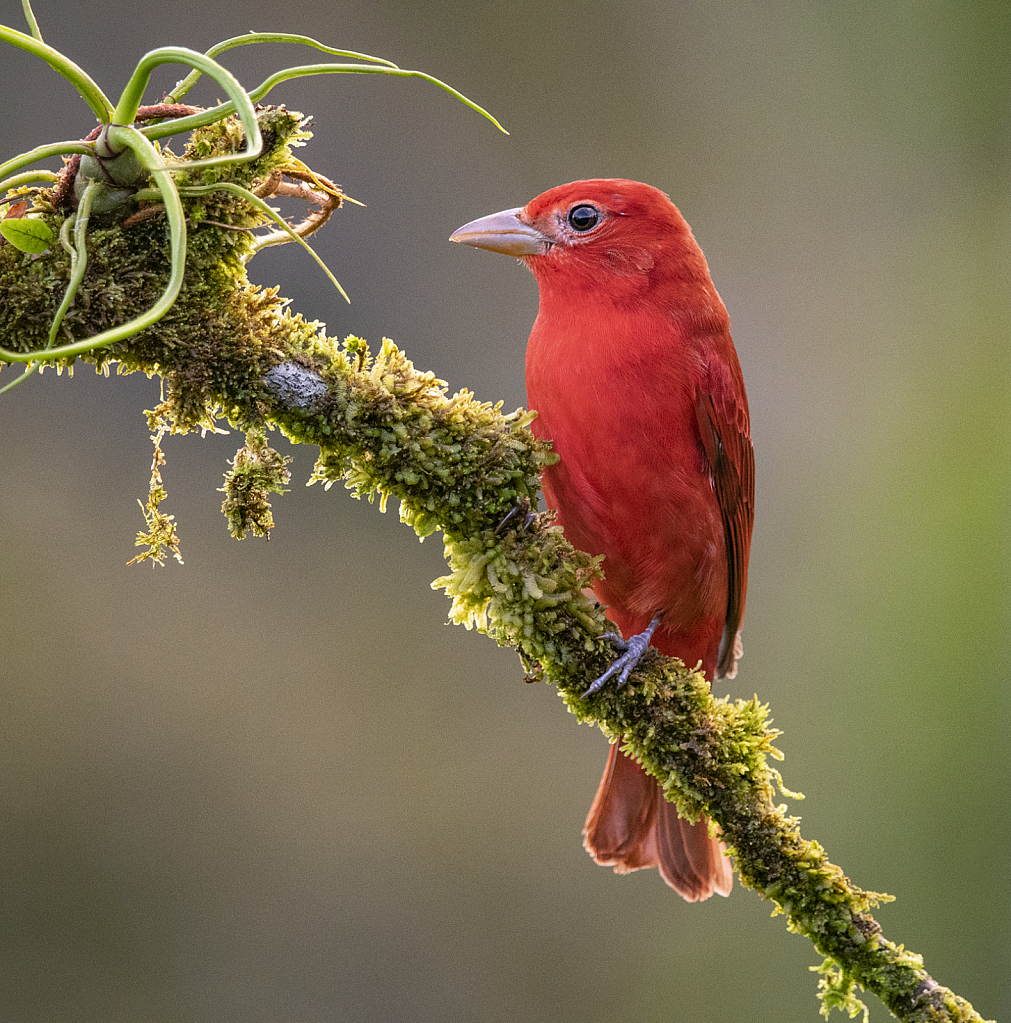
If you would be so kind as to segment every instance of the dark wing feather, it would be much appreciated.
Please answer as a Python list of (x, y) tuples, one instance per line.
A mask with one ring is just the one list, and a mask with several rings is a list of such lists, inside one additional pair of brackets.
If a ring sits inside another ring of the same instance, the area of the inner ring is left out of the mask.
[(729, 367), (721, 361), (710, 364), (706, 389), (699, 389), (696, 399), (696, 414), (703, 448), (708, 462), (724, 528), (728, 576), (727, 612), (716, 672), (718, 677), (733, 676), (736, 671), (735, 653), (736, 639), (743, 620), (746, 596), (748, 563), (754, 515), (754, 454), (751, 441), (747, 407), (742, 385), (737, 388)]

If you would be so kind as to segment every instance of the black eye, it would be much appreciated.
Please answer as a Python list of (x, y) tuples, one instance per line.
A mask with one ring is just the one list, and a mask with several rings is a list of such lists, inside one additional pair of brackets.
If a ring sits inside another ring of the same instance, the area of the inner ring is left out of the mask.
[(601, 212), (595, 207), (588, 204), (581, 204), (574, 207), (568, 212), (567, 221), (570, 227), (577, 232), (586, 232), (592, 230), (599, 222), (601, 218)]

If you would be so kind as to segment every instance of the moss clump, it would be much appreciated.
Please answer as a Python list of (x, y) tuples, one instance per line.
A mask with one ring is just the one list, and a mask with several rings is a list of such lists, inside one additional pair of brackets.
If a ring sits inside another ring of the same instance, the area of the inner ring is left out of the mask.
[(272, 493), (283, 494), (290, 479), (290, 471), (285, 467), (292, 459), (282, 456), (268, 445), (264, 430), (253, 428), (246, 432), (246, 444), (238, 450), (231, 464), (231, 470), (225, 473), (225, 486), (221, 489), (226, 495), (221, 508), (228, 522), (230, 535), (242, 540), (250, 529), (255, 536), (262, 536), (269, 540), (269, 533), (274, 524), (269, 497)]
[[(205, 426), (219, 413), (236, 423), (256, 421), (264, 394), (262, 374), (292, 352), (311, 345), (321, 326), (289, 314), (273, 289), (261, 290), (249, 284), (245, 267), (254, 243), (248, 229), (260, 223), (260, 215), (240, 198), (224, 192), (184, 200), (188, 226), (185, 282), (175, 306), (157, 324), (125, 341), (56, 363), (58, 368), (73, 367), (78, 358), (102, 370), (116, 362), (119, 372), (140, 371), (166, 379), (172, 429), (178, 432)], [(83, 338), (128, 321), (157, 301), (168, 279), (169, 232), (163, 214), (124, 224), (106, 224), (88, 232), (88, 267), (56, 343)], [(21, 353), (45, 349), (51, 322), (69, 281), (69, 257), (58, 245), (36, 259), (5, 243), (0, 244), (0, 333), (4, 347)], [(266, 146), (257, 160), (224, 167), (204, 168), (194, 175), (196, 183), (227, 178), (243, 185), (268, 178), (272, 171), (293, 161), (290, 148), (307, 138), (301, 114), (280, 108), (264, 108), (257, 113)], [(196, 131), (185, 149), (189, 156), (240, 150), (245, 143), (238, 120), (229, 119)], [(56, 188), (36, 196), (33, 212), (58, 234), (66, 215), (52, 203)]]
[(175, 517), (160, 511), (160, 505), (167, 495), (161, 476), (161, 468), (166, 462), (160, 443), (167, 429), (164, 423), (159, 421), (156, 414), (152, 413), (150, 417), (154, 449), (148, 499), (146, 504), (138, 500), (145, 518), (147, 530), (138, 532), (134, 546), (148, 548), (129, 561), (128, 566), (150, 560), (153, 564), (163, 565), (169, 553), (181, 564), (183, 563)]
[(432, 582), (433, 588), (443, 588), (453, 600), (450, 616), (455, 623), (487, 633), (501, 645), (517, 647), (541, 677), (547, 670), (553, 680), (573, 660), (571, 649), (575, 636), (583, 635), (582, 650), (591, 654), (601, 646), (594, 637), (601, 633), (602, 615), (581, 591), (600, 575), (599, 559), (574, 551), (563, 538), (561, 528), (551, 524), (549, 516), (538, 516), (528, 525), (521, 520), (511, 528), (486, 529), (474, 535), (457, 539), (446, 537), (445, 550), (452, 572)]
[(441, 527), (450, 535), (469, 535), (503, 519), (517, 502), (537, 500), (540, 469), (554, 458), (547, 446), (535, 441), (527, 428), (534, 414), (520, 410), (504, 416), (499, 405), (478, 402), (466, 390), (446, 398), (446, 384), (430, 373), (420, 372), (388, 338), (373, 359), (361, 338), (347, 337), (342, 349), (317, 350), (317, 358), (298, 360), (316, 370), (329, 389), (308, 418), (299, 410), (271, 409), (271, 414), (294, 443), (316, 443), (322, 449), (311, 482), (342, 482), (358, 497), (400, 499), (401, 517), (423, 538)]

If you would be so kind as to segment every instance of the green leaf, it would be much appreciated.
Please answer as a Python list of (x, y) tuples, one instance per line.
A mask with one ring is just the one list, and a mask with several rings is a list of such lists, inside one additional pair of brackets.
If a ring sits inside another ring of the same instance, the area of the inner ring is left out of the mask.
[(43, 221), (25, 218), (11, 218), (0, 222), (0, 233), (18, 249), (24, 252), (32, 254), (42, 254), (49, 246), (53, 237), (53, 233), (49, 226)]

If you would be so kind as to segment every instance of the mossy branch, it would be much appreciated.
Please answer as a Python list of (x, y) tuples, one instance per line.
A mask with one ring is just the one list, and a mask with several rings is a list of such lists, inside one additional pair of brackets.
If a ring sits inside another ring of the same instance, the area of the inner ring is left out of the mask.
[[(264, 428), (278, 428), (293, 442), (320, 445), (313, 480), (344, 483), (358, 497), (399, 498), (401, 518), (423, 536), (442, 529), (450, 572), (435, 583), (451, 596), (453, 620), (517, 649), (529, 676), (555, 685), (572, 713), (623, 743), (691, 820), (706, 812), (719, 825), (743, 883), (775, 903), (793, 931), (807, 936), (825, 958), (820, 985), (824, 1008), (861, 1012), (856, 986), (874, 992), (902, 1021), (981, 1020), (968, 1003), (928, 977), (920, 957), (885, 939), (869, 910), (883, 897), (856, 887), (774, 799), (779, 774), (767, 761), (780, 758), (766, 707), (755, 700), (716, 699), (701, 674), (651, 651), (624, 688), (608, 685), (588, 700), (580, 695), (613, 657), (604, 614), (582, 591), (601, 569), (596, 559), (572, 549), (548, 515), (534, 515), (541, 469), (555, 457), (527, 428), (533, 414), (478, 402), (466, 390), (449, 398), (444, 383), (414, 367), (390, 340), (374, 356), (358, 337), (337, 344), (315, 324), (291, 315), (275, 292), (249, 285), (244, 266), (255, 244), (246, 230), (260, 222), (257, 213), (235, 195), (222, 192), (185, 198), (189, 236), (184, 289), (163, 320), (133, 337), (83, 356), (99, 368), (161, 376), (168, 388), (164, 403), (151, 414), (152, 432), (212, 427), (219, 415), (248, 432), (249, 440), (228, 474), (226, 509), (234, 533), (270, 529), (268, 494), (284, 489), (284, 461), (266, 445)], [(68, 335), (84, 337), (130, 319), (163, 289), (169, 271), (165, 220), (155, 215), (107, 225), (89, 233), (89, 266), (61, 327)], [(41, 351), (70, 274), (69, 256), (58, 248), (36, 257), (0, 242), (0, 333), (4, 347), (23, 352)], [(292, 161), (288, 147), (305, 139), (298, 114), (272, 108), (258, 113), (266, 147), (257, 160), (230, 168), (230, 179), (246, 187)], [(233, 125), (214, 125), (198, 132), (187, 153), (241, 149), (242, 133)], [(34, 213), (58, 233), (67, 212), (49, 198), (36, 195)]]

